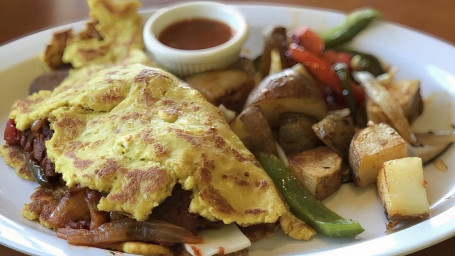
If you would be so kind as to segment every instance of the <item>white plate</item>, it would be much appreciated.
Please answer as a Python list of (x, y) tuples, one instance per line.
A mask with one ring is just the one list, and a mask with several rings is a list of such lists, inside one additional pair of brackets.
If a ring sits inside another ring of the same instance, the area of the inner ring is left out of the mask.
[[(385, 234), (385, 216), (375, 188), (359, 189), (351, 185), (343, 185), (340, 191), (323, 202), (342, 216), (358, 220), (365, 229), (356, 239), (330, 239), (318, 235), (309, 242), (296, 241), (280, 233), (269, 239), (263, 240), (253, 245), (250, 251), (252, 255), (305, 254), (313, 255), (326, 254), (334, 255), (359, 254), (393, 255), (412, 252), (434, 244), (455, 235), (455, 149), (453, 147), (441, 157), (449, 167), (449, 172), (439, 172), (431, 165), (425, 167), (425, 177), (428, 182), (428, 196), (431, 207), (431, 218), (403, 229), (390, 235)], [(448, 127), (454, 119), (455, 79), (455, 50), (453, 46), (421, 33), (396, 25), (385, 22), (378, 22), (362, 34), (352, 43), (353, 47), (375, 54), (386, 62), (399, 67), (399, 78), (417, 78), (421, 80), (423, 96), (431, 99), (424, 116), (417, 121), (418, 129), (432, 128), (439, 129)], [(8, 167), (0, 159), (0, 243), (26, 253), (40, 255), (112, 255), (111, 252), (93, 248), (72, 246), (55, 236), (55, 232), (22, 218), (20, 212), (35, 187), (35, 183), (23, 180), (17, 177), (12, 169)], [(0, 131), (2, 135), (10, 107), (14, 100), (25, 96), (31, 81), (43, 71), (36, 57), (50, 40), (53, 31), (71, 27), (81, 30), (83, 21), (48, 30), (20, 39), (0, 47)], [(252, 57), (256, 56), (262, 51), (261, 29), (267, 25), (280, 25), (288, 27), (308, 25), (319, 32), (343, 21), (344, 15), (317, 9), (254, 5), (237, 5), (242, 13), (246, 16), (252, 31), (242, 54)]]

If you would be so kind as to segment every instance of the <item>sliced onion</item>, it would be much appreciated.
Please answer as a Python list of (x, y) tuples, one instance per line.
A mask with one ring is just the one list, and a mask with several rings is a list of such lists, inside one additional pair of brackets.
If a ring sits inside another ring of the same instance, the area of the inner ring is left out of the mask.
[(408, 147), (408, 155), (411, 156), (420, 157), (422, 160), (423, 164), (426, 164), (431, 162), (441, 155), (442, 154), (451, 147), (452, 144), (447, 144), (431, 145), (430, 144), (426, 145), (417, 147), (411, 146)]
[(365, 90), (369, 98), (370, 98), (380, 107), (384, 114), (388, 117), (391, 122), (391, 124), (403, 138), (407, 142), (415, 146), (420, 145), (417, 138), (412, 129), (405, 115), (403, 110), (396, 100), (392, 97), (384, 86), (380, 84), (378, 80), (374, 76), (367, 72), (354, 72), (353, 75), (356, 80), (360, 83)]
[(99, 247), (108, 244), (130, 241), (150, 242), (161, 243), (201, 243), (203, 239), (193, 234), (188, 230), (182, 227), (165, 222), (156, 220), (151, 220), (139, 222), (128, 218), (122, 219), (103, 224), (97, 228), (92, 230), (64, 228), (57, 229), (57, 236), (67, 240), (69, 244)]
[(408, 147), (408, 151), (410, 156), (416, 156), (422, 158), (423, 164), (429, 163), (449, 149), (452, 144), (455, 143), (455, 135), (454, 131), (438, 131), (436, 132), (420, 133), (416, 133), (417, 139), (418, 137), (419, 142), (423, 144), (423, 146), (417, 147), (411, 147), (413, 146)]
[(418, 137), (419, 142), (425, 145), (437, 145), (455, 143), (455, 132), (453, 131), (430, 131), (432, 132), (424, 133), (416, 133), (417, 139)]

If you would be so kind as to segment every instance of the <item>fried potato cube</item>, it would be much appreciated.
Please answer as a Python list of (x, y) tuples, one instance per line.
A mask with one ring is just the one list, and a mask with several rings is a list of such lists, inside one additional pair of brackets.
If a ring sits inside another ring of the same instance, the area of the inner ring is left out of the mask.
[(276, 153), (276, 143), (273, 136), (272, 131), (266, 119), (263, 115), (260, 108), (256, 106), (251, 106), (242, 111), (230, 124), (231, 128), (234, 132), (240, 139), (243, 143), (251, 152), (256, 153), (261, 151), (263, 152)]
[(327, 107), (321, 87), (307, 71), (302, 64), (297, 64), (291, 68), (286, 69), (278, 73), (268, 76), (257, 85), (249, 94), (245, 104), (245, 108), (249, 106), (256, 106), (260, 107), (262, 112), (271, 126), (275, 127), (279, 125), (279, 118), (281, 114), (288, 112), (302, 113), (321, 121), (327, 114)]
[(354, 124), (352, 116), (343, 116), (340, 114), (333, 113), (328, 115), (323, 119), (319, 122), (314, 124), (312, 127), (317, 137), (328, 147), (332, 150), (337, 153), (344, 158), (347, 158), (350, 143), (355, 133)]
[(382, 165), (385, 161), (407, 157), (407, 144), (404, 140), (393, 128), (386, 124), (381, 123), (379, 124), (371, 124), (367, 127), (357, 132), (352, 139), (349, 150), (349, 163), (353, 173), (354, 182), (357, 186), (364, 187), (375, 183), (380, 169)]
[(417, 157), (408, 157), (384, 162), (378, 176), (377, 183), (379, 194), (383, 204), (386, 213), (389, 220), (397, 220), (418, 217), (425, 217), (429, 215), (429, 205), (427, 197), (423, 173), (422, 160)]
[(240, 70), (231, 69), (229, 70), (218, 70), (197, 74), (186, 79), (186, 82), (192, 87), (200, 92), (208, 101), (217, 106), (221, 104), (225, 105), (227, 108), (240, 112), (249, 93), (255, 84), (254, 79), (249, 76), (247, 72)]
[(311, 239), (316, 233), (316, 230), (309, 225), (303, 221), (294, 216), (291, 212), (288, 211), (280, 217), (279, 221), (282, 229), (284, 233), (293, 238), (299, 240), (303, 240), (307, 241)]
[(294, 173), (298, 179), (310, 193), (311, 193), (319, 200), (325, 199), (327, 197), (337, 191), (341, 184), (342, 172), (343, 168), (342, 163), (342, 158), (337, 154), (328, 148), (326, 147), (318, 147), (313, 149), (294, 154), (288, 157), (289, 163), (289, 167)]
[[(409, 122), (411, 123), (418, 117), (422, 114), (424, 106), (420, 90), (420, 80), (402, 80), (400, 81), (395, 81), (385, 85), (387, 90), (399, 104), (402, 108)], [(371, 100), (367, 100), (366, 107), (368, 119), (376, 123), (384, 122), (389, 123), (391, 122), (389, 120), (382, 111), (380, 107)]]

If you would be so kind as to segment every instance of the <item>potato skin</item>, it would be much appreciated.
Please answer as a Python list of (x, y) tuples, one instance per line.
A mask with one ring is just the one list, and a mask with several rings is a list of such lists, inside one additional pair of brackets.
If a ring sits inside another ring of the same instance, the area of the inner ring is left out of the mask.
[(259, 106), (269, 122), (272, 126), (276, 126), (279, 122), (279, 115), (286, 112), (300, 112), (311, 116), (319, 120), (326, 116), (327, 112), (327, 108), (323, 93), (321, 88), (311, 76), (307, 74), (305, 69), (300, 63), (290, 68), (283, 71), (266, 77), (263, 81), (250, 92), (246, 101), (244, 108), (253, 105)]
[(347, 159), (350, 144), (355, 133), (355, 129), (353, 120), (351, 116), (343, 116), (336, 114), (330, 114), (319, 122), (314, 124), (312, 128), (316, 135), (325, 145), (345, 159)]
[(358, 131), (354, 136), (351, 142), (349, 150), (349, 162), (353, 175), (354, 182), (357, 186), (364, 187), (376, 183), (376, 179), (383, 162), (394, 159), (406, 157), (407, 155), (407, 144), (404, 140), (393, 128), (386, 124), (382, 123), (378, 124), (370, 124), (368, 127)]
[(228, 108), (237, 112), (238, 114), (242, 109), (243, 105), (249, 93), (255, 84), (254, 80), (246, 71), (231, 69), (229, 70), (218, 70), (197, 74), (186, 79), (186, 82), (193, 88), (197, 90), (210, 102), (216, 106), (222, 104)]
[(263, 115), (260, 108), (256, 106), (251, 106), (242, 111), (230, 124), (230, 126), (234, 133), (239, 137), (242, 142), (251, 152), (256, 153), (260, 151), (265, 152), (272, 153), (276, 153), (276, 143), (273, 136), (272, 131), (267, 121)]
[(322, 200), (329, 196), (338, 190), (341, 185), (343, 167), (342, 162), (342, 158), (334, 152), (328, 148), (323, 146), (288, 156), (290, 170), (295, 174), (297, 178), (309, 192), (313, 194), (318, 200)]

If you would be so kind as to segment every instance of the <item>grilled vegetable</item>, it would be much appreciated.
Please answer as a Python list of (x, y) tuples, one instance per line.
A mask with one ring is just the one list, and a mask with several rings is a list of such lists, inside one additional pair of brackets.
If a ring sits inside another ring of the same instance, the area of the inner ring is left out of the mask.
[(285, 152), (289, 154), (299, 152), (313, 148), (319, 144), (320, 142), (312, 129), (312, 125), (317, 122), (315, 119), (309, 116), (299, 113), (288, 112), (280, 115), (280, 123), (279, 132), (278, 136), (279, 140), (278, 142)]
[(374, 56), (370, 54), (355, 52), (351, 60), (351, 66), (353, 70), (358, 71), (366, 71), (377, 77), (378, 76), (385, 73), (385, 72), (379, 60)]
[(385, 162), (379, 172), (377, 185), (379, 194), (384, 206), (387, 216), (389, 220), (397, 220), (418, 217), (425, 217), (429, 215), (429, 206), (426, 192), (421, 159), (416, 157), (409, 157)]
[[(303, 64), (309, 71), (312, 75), (336, 92), (339, 96), (343, 96), (343, 90), (344, 90), (342, 81), (338, 77), (335, 71), (331, 67), (329, 63), (322, 58), (314, 54), (310, 51), (305, 49), (301, 46), (294, 43), (292, 43), (289, 48), (289, 51), (293, 59)], [(365, 95), (362, 89), (358, 85), (352, 84), (351, 86), (352, 90), (356, 103), (360, 104), (364, 101)]]
[(354, 77), (364, 88), (367, 94), (376, 104), (380, 106), (385, 115), (390, 121), (391, 126), (393, 126), (402, 137), (409, 143), (413, 145), (419, 145), (418, 140), (411, 127), (407, 119), (403, 110), (397, 101), (390, 94), (385, 87), (380, 84), (370, 73), (362, 71), (364, 72), (353, 72)]
[(242, 111), (230, 124), (231, 128), (234, 132), (240, 139), (243, 143), (251, 152), (256, 153), (260, 151), (272, 153), (276, 153), (276, 143), (269, 125), (267, 121), (262, 113), (260, 108), (256, 106), (251, 106)]
[(296, 177), (312, 195), (314, 195), (316, 199), (320, 200), (324, 199), (338, 190), (341, 184), (343, 167), (341, 157), (326, 147), (321, 147), (323, 146), (312, 149), (289, 156), (289, 169), (294, 173)]
[(290, 211), (298, 218), (306, 222), (320, 232), (327, 236), (335, 238), (352, 237), (364, 231), (364, 230), (359, 223), (351, 220), (344, 219), (326, 207), (306, 190), (303, 186), (301, 186), (296, 178), (284, 165), (276, 156), (265, 153), (260, 153), (258, 156), (258, 160), (277, 186), (286, 201), (290, 207)]
[(347, 67), (346, 64), (342, 63), (338, 63), (332, 66), (332, 67), (335, 71), (340, 81), (342, 82), (343, 86), (343, 96), (345, 97), (348, 106), (354, 119), (354, 122), (357, 123), (356, 120), (357, 112), (357, 108), (355, 100), (353, 93), (351, 77)]
[(351, 116), (332, 113), (328, 115), (323, 119), (319, 122), (314, 124), (312, 128), (321, 141), (329, 148), (340, 155), (342, 158), (347, 158), (349, 147), (351, 140), (355, 133), (353, 120)]
[(22, 136), (22, 132), (16, 128), (15, 120), (13, 119), (9, 119), (6, 124), (5, 130), (4, 133), (4, 137), (3, 137), (5, 141), (8, 145), (20, 145), (20, 141)]
[(288, 68), (293, 65), (289, 62), (289, 58), (286, 57), (286, 53), (288, 46), (287, 29), (283, 27), (273, 27), (269, 26), (271, 27), (266, 27), (263, 31), (264, 44), (264, 48), (260, 59), (259, 66), (259, 70), (263, 78), (268, 75), (271, 68), (272, 57), (272, 51), (279, 55), (280, 65), (282, 69)]
[(286, 69), (281, 72), (271, 75), (266, 78), (257, 86), (250, 93), (246, 102), (245, 107), (252, 106), (256, 106), (260, 107), (262, 112), (271, 126), (274, 127), (279, 125), (279, 117), (282, 113), (291, 112), (298, 112), (306, 114), (313, 117), (318, 120), (322, 119), (327, 113), (327, 107), (320, 87), (313, 78), (309, 75), (301, 64), (298, 64), (293, 67)]
[(431, 131), (427, 133), (416, 133), (419, 140), (423, 145), (418, 147), (411, 147), (413, 146), (408, 147), (408, 155), (417, 157), (421, 158), (424, 165), (431, 162), (440, 155), (444, 153), (448, 149), (450, 148), (455, 141), (455, 134), (453, 130), (451, 131), (441, 131), (433, 132)]
[(317, 33), (310, 29), (311, 28), (307, 26), (303, 26), (301, 27), (297, 27), (293, 32), (293, 41), (316, 54), (321, 54), (324, 50), (325, 46), (324, 43)]
[(373, 9), (368, 8), (364, 9), (360, 9), (348, 14), (346, 18), (340, 25), (335, 27), (320, 34), (321, 37), (325, 43), (326, 48), (332, 48), (338, 46), (347, 42), (354, 38), (355, 36), (363, 30), (374, 20), (380, 17), (380, 13)]
[(24, 158), (27, 166), (35, 181), (39, 184), (44, 187), (48, 187), (52, 186), (52, 184), (48, 179), (43, 168), (37, 163), (25, 155), (24, 154)]
[(354, 182), (357, 186), (364, 187), (375, 183), (379, 171), (382, 165), (386, 161), (406, 157), (407, 155), (407, 144), (398, 134), (393, 128), (386, 124), (381, 123), (379, 124), (373, 124), (368, 127), (357, 132), (352, 140), (349, 150), (349, 161), (354, 177)]
[(197, 90), (210, 102), (216, 106), (222, 104), (230, 109), (240, 112), (249, 93), (255, 84), (253, 78), (248, 75), (248, 73), (242, 70), (228, 69), (230, 70), (219, 70), (206, 72), (194, 75), (186, 79), (186, 82), (192, 87)]
[(60, 228), (57, 231), (57, 237), (68, 240), (68, 243), (76, 245), (82, 245), (100, 247), (104, 245), (130, 241), (166, 243), (180, 243), (184, 242), (193, 243), (201, 243), (202, 239), (184, 228), (176, 225), (161, 221), (155, 220), (149, 220), (140, 222), (127, 218), (117, 220), (103, 224), (96, 229), (88, 230), (82, 229)]
[[(388, 83), (381, 83), (398, 103), (401, 107), (409, 123), (412, 123), (416, 118), (422, 114), (424, 106), (422, 98), (420, 91), (420, 80), (401, 80), (399, 81), (395, 81)], [(377, 104), (371, 103), (367, 105), (367, 113), (370, 120), (381, 120), (384, 122), (390, 123), (380, 107)]]

